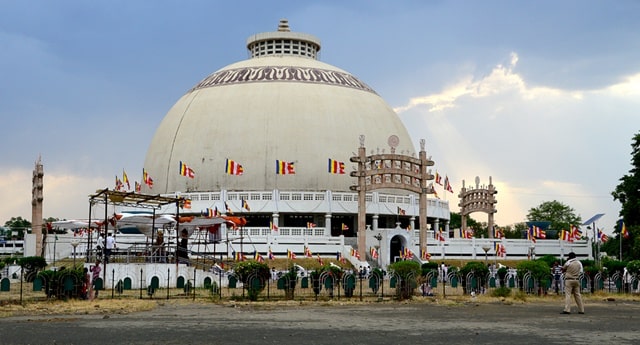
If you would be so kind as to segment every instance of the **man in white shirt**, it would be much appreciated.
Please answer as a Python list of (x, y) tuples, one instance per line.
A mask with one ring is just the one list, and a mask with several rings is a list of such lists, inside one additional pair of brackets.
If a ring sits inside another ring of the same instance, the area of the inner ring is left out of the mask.
[(113, 238), (113, 233), (110, 232), (107, 237), (106, 239), (105, 254), (105, 263), (108, 264), (111, 253), (114, 248), (115, 250), (116, 244), (114, 236)]

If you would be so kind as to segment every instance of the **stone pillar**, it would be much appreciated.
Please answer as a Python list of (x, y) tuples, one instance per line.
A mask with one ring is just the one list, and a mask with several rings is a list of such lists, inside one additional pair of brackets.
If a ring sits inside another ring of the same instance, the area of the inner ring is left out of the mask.
[(372, 229), (375, 230), (373, 231), (378, 230), (379, 226), (378, 220), (379, 222), (379, 216), (378, 214), (374, 214), (372, 217)]
[(43, 165), (41, 162), (41, 157), (39, 157), (35, 164), (32, 181), (32, 217), (31, 221), (32, 227), (32, 233), (35, 234), (35, 256), (44, 256), (43, 243), (43, 217), (42, 213), (43, 205), (43, 178), (44, 174), (43, 169)]

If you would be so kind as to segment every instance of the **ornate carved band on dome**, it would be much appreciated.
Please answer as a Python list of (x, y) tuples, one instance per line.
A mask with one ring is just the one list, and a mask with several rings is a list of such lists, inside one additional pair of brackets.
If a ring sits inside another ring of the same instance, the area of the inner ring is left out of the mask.
[(262, 82), (295, 82), (319, 84), (326, 84), (351, 88), (369, 92), (376, 94), (370, 87), (353, 76), (349, 74), (331, 70), (285, 66), (264, 66), (262, 67), (255, 67), (223, 70), (212, 74), (207, 77), (188, 92), (192, 92), (204, 88), (234, 84)]

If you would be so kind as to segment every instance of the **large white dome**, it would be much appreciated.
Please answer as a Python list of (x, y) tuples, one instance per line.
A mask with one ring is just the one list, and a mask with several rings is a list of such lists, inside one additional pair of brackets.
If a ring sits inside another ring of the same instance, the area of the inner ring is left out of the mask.
[[(389, 152), (388, 138), (393, 135), (399, 137), (396, 153), (414, 154), (415, 149), (407, 131), (397, 115), (376, 92), (347, 72), (315, 59), (321, 45), (313, 36), (289, 32), (281, 21), (280, 31), (255, 35), (249, 38), (248, 45), (252, 58), (229, 65), (211, 74), (182, 96), (169, 111), (157, 129), (147, 153), (144, 167), (154, 181), (153, 190), (145, 186), (147, 192), (160, 193), (225, 190), (240, 191), (296, 190), (303, 191), (346, 191), (357, 181), (348, 174), (353, 169), (349, 159), (360, 145), (358, 136), (363, 135), (368, 152)], [(295, 175), (276, 175), (276, 160), (295, 162)], [(345, 162), (346, 175), (329, 174), (327, 166), (329, 158)], [(240, 176), (225, 174), (225, 164), (228, 158), (244, 166), (244, 174)], [(191, 179), (179, 174), (180, 160), (195, 171), (195, 178)]]

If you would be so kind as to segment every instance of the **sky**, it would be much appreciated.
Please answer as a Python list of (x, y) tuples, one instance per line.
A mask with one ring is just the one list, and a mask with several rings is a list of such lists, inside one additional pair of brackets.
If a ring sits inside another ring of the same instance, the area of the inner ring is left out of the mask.
[[(553, 199), (571, 207), (583, 221), (600, 212), (605, 214), (596, 225), (611, 234), (621, 207), (610, 195), (621, 178), (631, 170), (631, 138), (640, 132), (640, 2), (631, 0), (605, 1), (435, 1), (220, 1), (190, 0), (127, 1), (42, 0), (22, 1), (0, 0), (0, 146), (0, 225), (13, 217), (31, 218), (31, 178), (35, 162), (41, 157), (45, 169), (43, 217), (75, 219), (88, 218), (88, 195), (101, 188), (113, 188), (115, 176), (125, 171), (131, 180), (139, 180), (148, 146), (160, 121), (177, 100), (204, 77), (232, 63), (247, 59), (246, 39), (254, 33), (276, 31), (279, 19), (288, 18), (292, 31), (312, 34), (321, 40), (320, 60), (346, 70), (369, 85), (397, 112), (416, 144), (425, 138), (427, 154), (436, 162), (434, 169), (450, 180), (456, 194), (438, 190), (439, 195), (450, 202), (451, 211), (459, 212), (457, 194), (463, 184), (474, 186), (476, 175), (485, 186), (491, 178), (498, 191), (496, 224), (502, 226), (524, 221), (529, 210)], [(486, 214), (473, 213), (474, 220), (486, 221)]]

